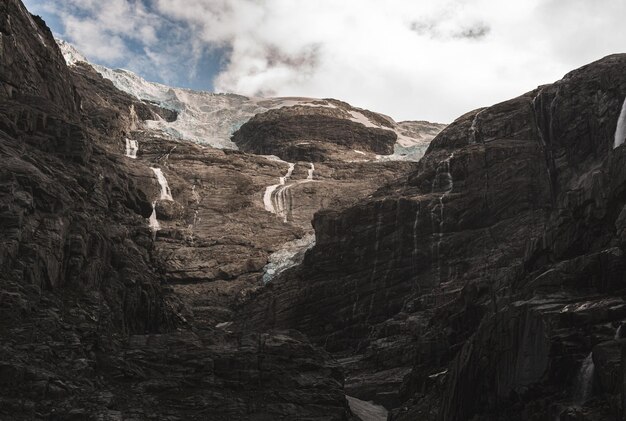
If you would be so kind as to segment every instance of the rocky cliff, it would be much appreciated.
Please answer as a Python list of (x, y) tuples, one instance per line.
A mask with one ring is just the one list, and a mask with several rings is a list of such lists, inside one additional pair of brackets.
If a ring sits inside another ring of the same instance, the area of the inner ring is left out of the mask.
[[(258, 286), (269, 254), (287, 240), (304, 235), (305, 228), (281, 220), (263, 209), (263, 189), (286, 171), (286, 164), (236, 152), (228, 153), (176, 141), (160, 132), (143, 131), (147, 120), (174, 121), (176, 113), (125, 94), (84, 63), (68, 68), (48, 28), (39, 18), (31, 16), (19, 1), (11, 0), (2, 4), (0, 74), (3, 96), (0, 105), (0, 195), (0, 226), (2, 238), (0, 245), (0, 337), (0, 419), (186, 419), (347, 419), (351, 416), (344, 396), (341, 368), (297, 331), (233, 333), (215, 325), (228, 319), (229, 303), (219, 301), (220, 296), (236, 302), (238, 291)], [(163, 199), (164, 185), (156, 170), (172, 183)], [(233, 284), (211, 284), (215, 280), (233, 280)], [(260, 214), (266, 225), (258, 224)], [(221, 261), (227, 255), (232, 263)], [(204, 281), (190, 287), (189, 282)]]
[[(18, 0), (10, 0), (2, 6), (0, 81), (4, 93), (0, 104), (1, 204), (0, 285), (0, 336), (0, 419), (272, 419), (343, 420), (352, 418), (345, 395), (343, 369), (332, 357), (295, 330), (239, 331), (232, 329), (238, 305), (311, 246), (312, 215), (321, 208), (349, 206), (414, 167), (414, 163), (376, 160), (373, 154), (354, 162), (334, 158), (315, 165), (308, 160), (287, 162), (276, 157), (210, 148), (189, 141), (175, 129), (190, 128), (194, 121), (208, 118), (215, 129), (193, 131), (194, 136), (217, 136), (232, 123), (258, 109), (263, 111), (287, 100), (249, 100), (243, 97), (172, 90), (172, 102), (144, 99), (120, 90), (119, 80), (132, 80), (144, 87), (150, 85), (125, 72), (118, 73), (74, 59), (68, 68), (49, 30), (40, 18), (30, 15)], [(232, 101), (250, 101), (242, 110), (218, 107)], [(184, 109), (187, 120), (180, 121), (175, 103)]]
[(401, 122), (331, 99), (284, 98), (266, 99), (188, 91), (145, 82), (129, 72), (89, 65), (74, 51), (69, 68), (42, 19), (31, 16), (18, 0), (6, 0), (0, 7), (0, 333), (0, 419), (101, 420), (385, 420), (623, 420), (624, 398), (626, 243), (626, 107), (626, 55), (611, 56), (574, 71), (558, 81), (503, 103), (464, 114), (448, 127), (426, 122)]
[(249, 305), (247, 325), (297, 328), (340, 358), (347, 371), (346, 390), (358, 398), (377, 401), (394, 410), (390, 419), (485, 420), (508, 419), (615, 419), (621, 412), (620, 336), (615, 333), (625, 316), (622, 296), (625, 279), (623, 219), (625, 200), (624, 146), (614, 147), (616, 128), (626, 91), (626, 55), (615, 55), (576, 70), (562, 80), (506, 102), (463, 115), (436, 137), (414, 173), (379, 190), (373, 197), (343, 211), (327, 210), (315, 214), (316, 246), (307, 253), (303, 264), (276, 280), (270, 293), (258, 295)]

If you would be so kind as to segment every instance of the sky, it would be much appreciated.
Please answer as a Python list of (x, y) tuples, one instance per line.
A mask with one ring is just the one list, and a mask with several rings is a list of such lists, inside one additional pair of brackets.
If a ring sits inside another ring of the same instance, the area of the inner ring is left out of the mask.
[(587, 63), (626, 49), (626, 0), (527, 0), (514, 2), (498, 0), (79, 0), (23, 0), (30, 12), (42, 16), (55, 35), (71, 43), (93, 63), (132, 70), (148, 80), (180, 87), (253, 96), (300, 96), (341, 99), (354, 105), (389, 115), (397, 120), (425, 120), (446, 123), (471, 110), (503, 101), (559, 79), (566, 73)]

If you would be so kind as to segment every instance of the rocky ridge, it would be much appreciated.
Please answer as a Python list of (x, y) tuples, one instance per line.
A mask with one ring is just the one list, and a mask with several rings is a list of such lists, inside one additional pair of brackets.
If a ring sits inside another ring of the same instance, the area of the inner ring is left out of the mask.
[[(306, 337), (296, 331), (239, 332), (231, 329), (239, 304), (262, 285), (270, 255), (288, 242), (306, 238), (313, 213), (322, 207), (347, 207), (415, 165), (409, 162), (345, 162), (333, 159), (311, 168), (311, 162), (288, 163), (276, 158), (205, 147), (185, 140), (168, 130), (190, 109), (181, 110), (125, 93), (78, 56), (69, 69), (44, 22), (30, 15), (18, 0), (5, 2), (7, 20), (3, 25), (0, 81), (5, 94), (0, 105), (0, 149), (4, 165), (0, 174), (3, 195), (0, 219), (4, 241), (0, 249), (3, 321), (0, 326), (4, 340), (0, 352), (0, 417), (14, 419), (270, 419), (344, 420), (352, 417), (344, 394), (342, 369), (327, 352), (311, 345)], [(268, 187), (284, 178), (281, 215), (268, 211), (263, 199)], [(214, 121), (230, 121), (237, 107), (224, 107)], [(220, 108), (219, 103), (208, 101), (207, 106)], [(215, 98), (239, 98), (230, 94)]]
[[(177, 88), (147, 81), (132, 72), (122, 69), (113, 69), (89, 63), (104, 78), (109, 80), (120, 90), (143, 102), (156, 105), (177, 114), (178, 118), (173, 120), (163, 119), (148, 120), (144, 123), (150, 130), (162, 132), (162, 136), (191, 141), (203, 145), (210, 145), (218, 148), (237, 149), (237, 145), (230, 137), (247, 122), (256, 115), (267, 124), (271, 119), (275, 124), (290, 117), (305, 114), (313, 114), (308, 123), (312, 134), (319, 132), (322, 120), (328, 117), (331, 108), (335, 123), (351, 124), (345, 120), (354, 123), (350, 127), (363, 135), (371, 131), (362, 127), (382, 128), (395, 132), (383, 134), (388, 144), (395, 134), (398, 140), (391, 151), (388, 146), (384, 147), (385, 142), (375, 142), (375, 147), (382, 154), (395, 153), (377, 158), (387, 160), (408, 160), (417, 161), (423, 154), (430, 141), (446, 125), (426, 122), (396, 122), (390, 117), (352, 106), (344, 102), (333, 99), (320, 99), (301, 97), (282, 97), (272, 98), (250, 97), (232, 94), (221, 94)], [(62, 40), (57, 40), (68, 65), (73, 66), (88, 60), (70, 44)], [(335, 131), (327, 129), (325, 134), (318, 138), (328, 143), (335, 143), (339, 138)], [(250, 143), (250, 130), (246, 136), (238, 136), (246, 144)], [(260, 114), (282, 108), (286, 115), (272, 113)], [(359, 140), (359, 136), (347, 133), (348, 139)], [(366, 149), (370, 148), (368, 142), (362, 142)], [(294, 113), (293, 106), (301, 111)], [(278, 120), (270, 118), (279, 115)], [(364, 157), (358, 154), (354, 159)]]
[(392, 420), (615, 419), (621, 414), (621, 336), (615, 333), (623, 321), (625, 268), (622, 214), (625, 206), (624, 147), (612, 147), (625, 91), (626, 55), (614, 55), (570, 73), (562, 80), (501, 104), (468, 113), (455, 121), (434, 139), (416, 171), (346, 210), (323, 210), (315, 215), (316, 244), (305, 256), (303, 264), (275, 280), (272, 290), (251, 299), (241, 328), (290, 327), (301, 331), (339, 358), (347, 371), (346, 390), (359, 399), (376, 401), (392, 410)]

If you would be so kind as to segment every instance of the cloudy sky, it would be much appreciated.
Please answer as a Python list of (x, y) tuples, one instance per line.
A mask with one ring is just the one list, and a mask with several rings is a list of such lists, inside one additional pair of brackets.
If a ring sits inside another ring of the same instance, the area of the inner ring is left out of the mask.
[(43, 17), (56, 35), (72, 43), (94, 63), (133, 70), (147, 79), (177, 86), (247, 95), (333, 97), (392, 116), (397, 120), (415, 119), (448, 122), (469, 110), (504, 100), (560, 78), (568, 71), (609, 54), (626, 50), (626, 0), (527, 0), (514, 2), (497, 0), (65, 0), (24, 0), (30, 11)]

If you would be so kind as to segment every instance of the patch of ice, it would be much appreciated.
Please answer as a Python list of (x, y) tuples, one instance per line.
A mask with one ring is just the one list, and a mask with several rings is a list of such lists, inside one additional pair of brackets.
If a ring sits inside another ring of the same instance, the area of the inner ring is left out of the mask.
[(285, 243), (282, 248), (269, 256), (269, 262), (264, 268), (264, 272), (263, 279), (264, 283), (268, 283), (276, 276), (286, 270), (302, 262), (305, 252), (315, 245), (315, 234), (308, 234), (300, 239), (298, 239)]

